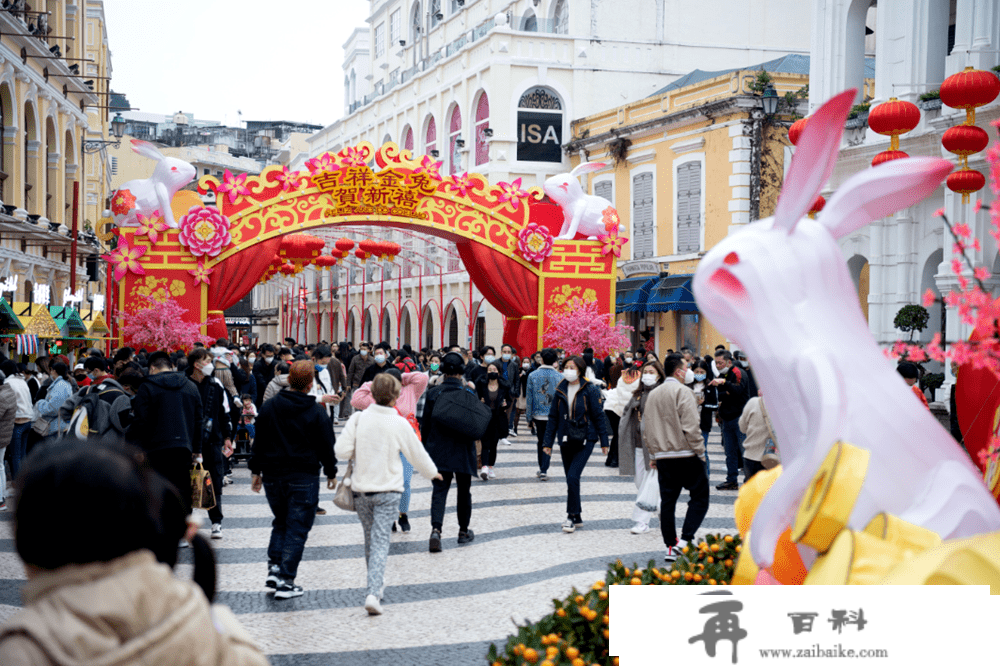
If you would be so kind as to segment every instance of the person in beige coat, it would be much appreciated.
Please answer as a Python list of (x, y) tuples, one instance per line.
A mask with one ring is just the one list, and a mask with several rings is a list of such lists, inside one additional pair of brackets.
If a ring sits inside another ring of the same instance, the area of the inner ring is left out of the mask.
[[(709, 487), (704, 462), (705, 445), (700, 429), (700, 420), (695, 395), (684, 383), (688, 364), (680, 354), (669, 354), (664, 361), (666, 380), (649, 394), (643, 419), (643, 441), (652, 458), (650, 466), (657, 470), (661, 501), (660, 526), (666, 549), (665, 561), (675, 561), (684, 547), (692, 541), (707, 512), (709, 501)], [(690, 498), (679, 542), (676, 535), (675, 516), (676, 503), (682, 488), (689, 490)]]
[[(214, 559), (207, 541), (187, 524), (176, 490), (148, 468), (136, 450), (92, 441), (87, 447), (58, 443), (30, 457), (18, 480), (18, 498), (14, 527), (16, 548), (29, 579), (22, 591), (25, 608), (0, 626), (0, 664), (24, 666), (156, 664), (160, 666), (265, 666), (268, 661), (228, 608), (210, 603), (214, 593)], [(175, 578), (171, 569), (176, 562), (178, 541), (184, 534), (190, 540), (195, 558), (194, 581)]]

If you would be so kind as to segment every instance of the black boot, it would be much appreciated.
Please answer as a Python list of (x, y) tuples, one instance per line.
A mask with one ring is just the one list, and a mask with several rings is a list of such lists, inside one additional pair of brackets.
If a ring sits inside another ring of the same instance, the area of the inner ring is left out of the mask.
[(400, 513), (399, 516), (398, 523), (400, 530), (404, 533), (410, 532), (410, 524), (406, 513)]

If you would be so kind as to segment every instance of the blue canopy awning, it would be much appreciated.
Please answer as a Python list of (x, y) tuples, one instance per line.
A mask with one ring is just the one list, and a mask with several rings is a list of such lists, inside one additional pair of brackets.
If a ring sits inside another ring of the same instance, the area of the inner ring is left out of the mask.
[(691, 287), (693, 274), (683, 274), (659, 278), (656, 284), (651, 289), (644, 307), (645, 311), (652, 312), (681, 311), (686, 312), (699, 312)]
[(646, 312), (645, 304), (651, 290), (658, 280), (659, 276), (652, 277), (642, 277), (619, 280), (616, 284), (616, 313), (631, 312)]

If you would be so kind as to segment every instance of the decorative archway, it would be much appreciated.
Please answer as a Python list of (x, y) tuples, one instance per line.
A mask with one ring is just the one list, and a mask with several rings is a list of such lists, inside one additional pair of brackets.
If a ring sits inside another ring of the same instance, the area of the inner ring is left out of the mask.
[[(259, 175), (202, 176), (198, 184), (199, 194), (215, 193), (218, 208), (205, 208), (192, 192), (178, 192), (171, 206), (180, 228), (162, 232), (153, 243), (143, 227), (122, 227), (118, 231), (136, 261), (125, 261), (120, 248), (109, 259), (128, 270), (117, 283), (119, 308), (135, 308), (140, 295), (166, 291), (188, 309), (190, 319), (201, 321), (234, 305), (252, 289), (273, 259), (283, 235), (320, 227), (367, 225), (415, 230), (454, 242), (476, 288), (506, 320), (503, 338), (523, 349), (538, 349), (552, 313), (567, 306), (572, 297), (598, 302), (600, 309), (610, 311), (614, 299), (615, 261), (621, 245), (616, 226), (599, 240), (555, 240), (563, 221), (562, 209), (545, 197), (540, 187), (522, 189), (519, 182), (492, 184), (476, 172), (441, 176), (441, 163), (426, 155), (418, 157), (390, 142), (377, 150), (366, 142), (307, 161), (308, 172), (290, 172), (287, 167), (269, 166)], [(218, 324), (208, 334), (216, 335)]]

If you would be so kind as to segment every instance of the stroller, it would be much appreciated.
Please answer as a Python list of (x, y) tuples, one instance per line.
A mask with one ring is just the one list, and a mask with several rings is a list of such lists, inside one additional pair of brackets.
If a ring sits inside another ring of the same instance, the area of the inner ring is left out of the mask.
[(251, 456), (251, 444), (253, 437), (254, 424), (244, 424), (241, 417), (241, 423), (238, 425), (234, 442), (234, 452), (230, 459), (233, 465), (237, 464), (240, 460), (248, 460)]

